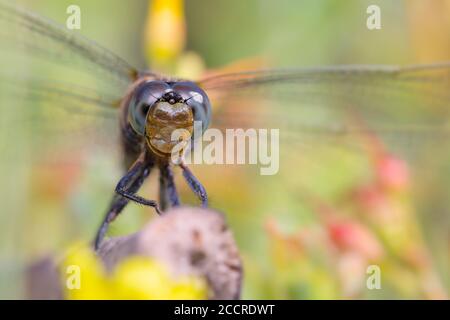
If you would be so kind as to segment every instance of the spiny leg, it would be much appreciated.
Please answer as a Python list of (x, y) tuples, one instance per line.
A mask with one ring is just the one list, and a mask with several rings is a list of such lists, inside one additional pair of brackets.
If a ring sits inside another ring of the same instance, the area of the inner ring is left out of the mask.
[(203, 207), (207, 207), (208, 205), (208, 199), (206, 191), (202, 184), (199, 181), (193, 174), (187, 166), (182, 162), (179, 164), (183, 171), (183, 175), (189, 186), (191, 188), (201, 201)]
[(180, 204), (179, 196), (175, 186), (173, 172), (168, 162), (164, 164), (160, 165), (160, 183), (159, 187), (160, 197), (160, 204), (162, 211), (166, 210), (169, 206), (173, 207), (181, 205)]
[[(132, 166), (126, 175), (120, 180), (115, 189), (115, 192), (123, 197), (143, 205), (150, 206), (154, 208), (159, 215), (160, 211), (157, 202), (153, 200), (148, 200), (140, 196), (136, 195), (137, 190), (133, 190), (134, 182), (141, 179), (142, 180), (139, 186), (139, 188), (143, 181), (142, 177), (145, 173), (146, 170), (149, 171), (149, 166), (153, 167), (154, 163), (145, 160), (145, 154), (144, 152)], [(148, 171), (147, 177), (149, 173)]]
[(94, 249), (97, 251), (108, 229), (109, 224), (120, 214), (124, 207), (128, 204), (129, 200), (117, 195), (114, 195), (109, 208), (100, 227), (97, 232), (94, 242)]
[[(152, 161), (145, 161), (145, 157), (141, 156), (132, 166), (128, 172), (119, 182), (116, 188), (116, 192), (119, 187), (127, 187), (126, 194), (133, 194), (137, 192), (152, 169), (154, 164)], [(114, 196), (106, 215), (97, 233), (94, 244), (95, 251), (97, 250), (107, 231), (109, 225), (121, 212), (131, 199), (129, 197), (125, 197), (120, 193)], [(159, 210), (155, 202), (155, 209), (159, 214)], [(123, 189), (121, 189), (121, 190), (123, 194)]]

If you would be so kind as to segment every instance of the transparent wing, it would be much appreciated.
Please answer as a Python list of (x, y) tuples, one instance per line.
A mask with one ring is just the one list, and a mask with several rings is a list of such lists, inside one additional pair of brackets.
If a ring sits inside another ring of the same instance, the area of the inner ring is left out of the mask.
[[(35, 58), (40, 58), (46, 61), (65, 68), (76, 69), (80, 72), (84, 72), (93, 70), (104, 72), (103, 76), (108, 75), (110, 76), (109, 80), (127, 85), (130, 81), (136, 77), (137, 71), (125, 61), (111, 52), (103, 48), (92, 41), (72, 31), (49, 20), (2, 0), (0, 3), (0, 19), (2, 43), (2, 48), (9, 51), (16, 49), (22, 54), (31, 55)], [(74, 68), (80, 66), (82, 69)]]
[(56, 152), (61, 145), (72, 150), (98, 142), (98, 146), (103, 147), (117, 145), (118, 122), (117, 107), (120, 100), (126, 93), (127, 89), (137, 76), (137, 71), (121, 58), (75, 32), (6, 1), (0, 0), (0, 59), (2, 66), (0, 73), (0, 111), (3, 122), (2, 132), (21, 131), (15, 139), (5, 139), (2, 146), (17, 147), (21, 144), (33, 147), (33, 155), (50, 150)]
[(440, 64), (403, 67), (383, 66), (343, 66), (312, 69), (299, 69), (255, 71), (212, 76), (198, 82), (211, 96), (216, 108), (213, 122), (218, 126), (229, 128), (241, 127), (266, 128), (280, 128), (280, 137), (312, 145), (327, 143), (334, 145), (338, 142), (351, 146), (357, 146), (365, 137), (374, 133), (389, 143), (392, 148), (409, 151), (425, 144), (448, 142), (450, 130), (450, 61)]
[[(63, 148), (74, 151), (87, 150), (94, 147), (113, 148), (117, 145), (118, 129), (118, 116), (114, 98), (99, 91), (77, 86), (61, 81), (53, 82), (38, 77), (20, 78), (0, 74), (0, 80), (3, 84), (0, 91), (1, 95), (0, 102), (0, 113), (2, 117), (2, 138), (4, 147), (12, 146), (20, 148), (24, 146), (37, 156), (51, 152), (59, 153)], [(14, 139), (10, 138), (13, 132)]]

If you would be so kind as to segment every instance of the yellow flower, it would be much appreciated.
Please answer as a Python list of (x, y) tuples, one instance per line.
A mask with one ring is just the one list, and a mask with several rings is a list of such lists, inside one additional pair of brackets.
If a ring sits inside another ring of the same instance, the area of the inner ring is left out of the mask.
[(118, 294), (122, 294), (117, 298), (124, 299), (129, 299), (130, 297), (134, 299), (202, 299), (206, 298), (207, 290), (204, 282), (195, 277), (189, 277), (185, 276), (174, 279), (163, 265), (153, 260), (143, 257), (133, 257), (126, 260), (118, 266), (113, 276), (114, 282), (114, 286)]
[(173, 277), (164, 265), (150, 258), (134, 256), (120, 262), (112, 273), (108, 274), (104, 269), (102, 264), (90, 248), (84, 246), (80, 248), (70, 250), (68, 255), (63, 264), (62, 272), (65, 297), (69, 299), (206, 299), (208, 291), (204, 279), (192, 276)]
[(148, 16), (145, 37), (146, 35), (146, 49), (148, 56), (154, 67), (158, 67), (163, 66), (174, 61), (182, 51), (185, 45), (186, 30), (184, 14), (184, 6), (182, 0), (153, 0), (149, 6)]
[(61, 271), (63, 282), (63, 287), (66, 299), (109, 299), (110, 293), (110, 283), (107, 281), (103, 267), (89, 247), (77, 245), (68, 250), (68, 254), (62, 265)]

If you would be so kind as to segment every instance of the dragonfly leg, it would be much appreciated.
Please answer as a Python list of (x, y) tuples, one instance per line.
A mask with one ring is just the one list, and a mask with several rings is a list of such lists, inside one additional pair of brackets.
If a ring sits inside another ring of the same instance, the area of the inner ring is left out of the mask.
[(208, 200), (207, 193), (205, 189), (198, 179), (196, 178), (190, 170), (184, 163), (179, 164), (183, 171), (183, 175), (189, 186), (191, 188), (201, 201), (203, 207), (207, 207), (208, 205)]
[[(125, 180), (128, 182), (124, 184), (128, 186), (128, 192), (133, 193), (137, 192), (143, 183), (146, 177), (148, 177), (153, 166), (153, 162), (145, 162), (140, 157), (135, 163), (126, 175), (120, 180), (119, 184)], [(111, 202), (109, 209), (97, 233), (94, 244), (94, 249), (97, 250), (107, 231), (109, 225), (121, 212), (130, 200), (129, 199), (118, 194), (116, 194)], [(156, 208), (157, 212), (160, 211)]]
[(157, 202), (154, 200), (149, 200), (137, 195), (136, 196), (137, 189), (142, 185), (144, 178), (142, 177), (147, 177), (150, 172), (151, 167), (153, 167), (153, 162), (149, 163), (145, 162), (145, 153), (138, 158), (138, 159), (132, 166), (128, 172), (125, 176), (121, 178), (115, 189), (115, 192), (125, 198), (143, 205), (150, 206), (154, 208), (159, 215), (160, 211)]
[(180, 201), (178, 193), (175, 186), (173, 172), (169, 164), (169, 163), (160, 165), (160, 183), (159, 187), (160, 197), (160, 204), (162, 211), (166, 210), (170, 206), (174, 207), (180, 205)]
[(109, 224), (118, 216), (129, 201), (129, 200), (117, 195), (115, 195), (113, 199), (102, 223), (99, 229), (98, 229), (94, 243), (94, 249), (97, 250), (107, 231)]

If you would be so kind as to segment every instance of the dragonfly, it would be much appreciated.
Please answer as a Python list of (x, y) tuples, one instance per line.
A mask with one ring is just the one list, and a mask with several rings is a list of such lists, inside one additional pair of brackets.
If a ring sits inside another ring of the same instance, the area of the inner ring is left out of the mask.
[[(124, 174), (115, 187), (113, 196), (94, 241), (95, 249), (100, 246), (109, 226), (130, 202), (152, 207), (159, 214), (181, 203), (174, 180), (174, 167), (179, 166), (188, 185), (197, 196), (204, 207), (208, 206), (207, 190), (184, 162), (175, 163), (169, 158), (177, 141), (172, 140), (171, 133), (180, 128), (192, 133), (195, 121), (202, 122), (202, 132), (212, 125), (221, 128), (239, 128), (259, 126), (269, 128), (281, 128), (287, 146), (291, 147), (308, 132), (323, 141), (328, 137), (341, 138), (344, 144), (362, 132), (372, 132), (386, 139), (431, 142), (448, 141), (450, 120), (450, 61), (419, 65), (401, 66), (358, 65), (256, 70), (211, 74), (202, 79), (181, 79), (135, 68), (119, 56), (77, 33), (32, 12), (2, 1), (0, 5), (0, 28), (2, 44), (1, 94), (13, 97), (0, 109), (4, 118), (10, 116), (16, 129), (29, 120), (32, 124), (33, 137), (44, 136), (43, 140), (33, 144), (34, 149), (42, 149), (52, 145), (55, 132), (66, 143), (70, 143), (80, 135), (86, 135), (92, 144), (100, 134), (109, 142), (116, 133), (123, 157)], [(155, 168), (159, 169), (159, 201), (139, 196), (138, 192), (147, 177)], [(40, 107), (26, 113), (28, 117), (15, 119), (12, 107), (18, 96)], [(27, 59), (35, 59), (31, 71), (20, 63), (26, 64)], [(64, 114), (64, 121), (55, 121), (57, 115)], [(54, 78), (47, 70), (59, 70)], [(289, 152), (296, 154), (296, 148), (292, 147)], [(56, 130), (47, 132), (48, 125)]]

